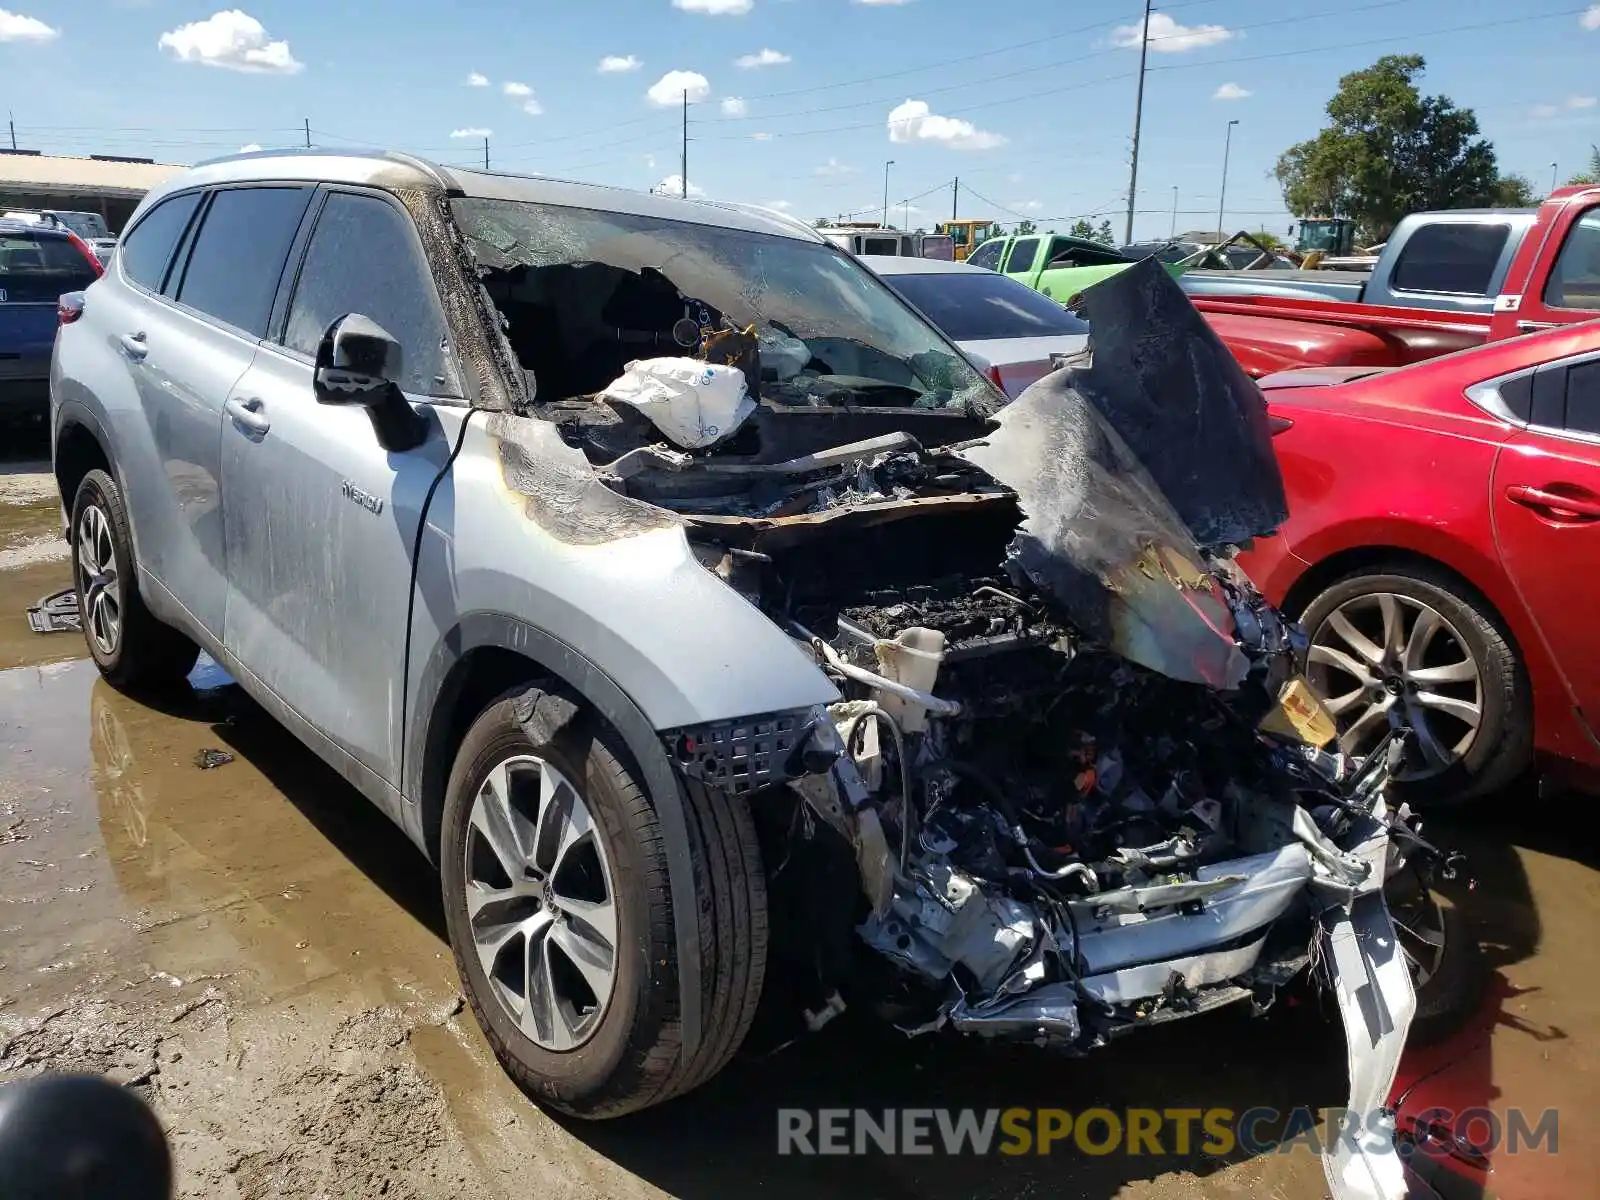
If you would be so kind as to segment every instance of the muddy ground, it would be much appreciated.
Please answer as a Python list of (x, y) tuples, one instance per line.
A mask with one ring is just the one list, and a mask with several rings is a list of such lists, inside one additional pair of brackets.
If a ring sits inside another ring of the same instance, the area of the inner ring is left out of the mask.
[[(849, 1017), (777, 1055), (749, 1054), (701, 1092), (637, 1117), (593, 1126), (556, 1120), (529, 1103), (498, 1068), (459, 997), (432, 870), (397, 829), (202, 660), (191, 693), (158, 709), (125, 698), (100, 681), (76, 634), (33, 635), (23, 610), (70, 579), (49, 479), (16, 456), (0, 466), (0, 1083), (50, 1070), (104, 1072), (147, 1097), (168, 1129), (185, 1198), (637, 1196), (1008, 1200), (1025, 1197), (1313, 1197), (1325, 1195), (1319, 1162), (1305, 1152), (1232, 1157), (1053, 1154), (1049, 1157), (796, 1159), (775, 1154), (778, 1107), (1279, 1107), (1339, 1105), (1345, 1096), (1342, 1036), (1310, 999), (1255, 1020), (1232, 1010), (1155, 1029), (1078, 1062), (960, 1043), (909, 1041)], [(1524, 791), (1431, 827), (1434, 836), (1470, 851), (1474, 887), (1455, 887), (1496, 972), (1481, 1016), (1446, 1047), (1409, 1054), (1404, 1076), (1424, 1075), (1419, 1102), (1561, 1111), (1560, 1153), (1497, 1157), (1492, 1192), (1515, 1200), (1591, 1194), (1600, 1156), (1585, 1139), (1588, 1115), (1600, 1110), (1600, 973), (1593, 947), (1600, 916), (1600, 861), (1589, 800)], [(231, 753), (232, 763), (202, 771), (193, 758), (208, 747)]]

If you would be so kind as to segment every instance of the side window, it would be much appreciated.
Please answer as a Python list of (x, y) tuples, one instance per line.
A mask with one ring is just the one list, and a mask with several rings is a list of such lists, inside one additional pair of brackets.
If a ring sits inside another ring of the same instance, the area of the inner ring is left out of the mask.
[(1000, 261), (1001, 251), (1004, 245), (1004, 241), (990, 241), (971, 254), (967, 260), (971, 265), (997, 271)]
[(446, 350), (446, 327), (434, 283), (412, 235), (409, 220), (392, 205), (377, 197), (335, 192), (326, 201), (312, 235), (289, 312), (284, 345), (313, 357), (326, 330), (337, 318), (357, 312), (377, 322), (401, 343), (404, 390), (423, 395), (460, 396), (460, 389)]
[(1006, 267), (1006, 274), (1013, 274), (1031, 271), (1036, 261), (1040, 238), (1024, 238), (1014, 242)]
[(1391, 287), (1400, 291), (1478, 295), (1487, 295), (1496, 266), (1510, 233), (1509, 224), (1487, 224), (1439, 223), (1420, 227), (1406, 241), (1394, 269)]
[(176, 291), (178, 301), (257, 337), (264, 335), (288, 253), (312, 193), (309, 188), (281, 187), (247, 187), (217, 191), (206, 213)]
[(1565, 424), (1567, 429), (1600, 436), (1600, 359), (1572, 365), (1567, 371)]
[(1600, 208), (1590, 208), (1572, 225), (1551, 271), (1543, 299), (1548, 307), (1583, 310), (1600, 310)]
[(153, 292), (160, 292), (174, 248), (185, 230), (201, 198), (201, 193), (193, 192), (168, 199), (155, 206), (120, 241), (117, 254), (124, 274), (135, 283)]

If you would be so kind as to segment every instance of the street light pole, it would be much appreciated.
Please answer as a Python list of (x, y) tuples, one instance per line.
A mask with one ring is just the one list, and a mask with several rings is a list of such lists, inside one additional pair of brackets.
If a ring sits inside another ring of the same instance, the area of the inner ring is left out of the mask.
[(1174, 185), (1172, 189), (1173, 195), (1171, 225), (1169, 232), (1169, 238), (1175, 238), (1178, 197), (1178, 186)]
[(1219, 240), (1225, 240), (1223, 229), (1225, 197), (1229, 156), (1231, 149), (1231, 135), (1232, 127), (1240, 123), (1240, 119), (1233, 119), (1228, 122), (1219, 199), (1219, 208), (1217, 225)]
[(1551, 162), (1552, 177), (1551, 192), (1553, 193), (1557, 186), (1558, 174), (1558, 166), (1557, 162)]
[(885, 167), (882, 218), (882, 225), (888, 229), (888, 201), (889, 191), (890, 169), (894, 164), (894, 160), (886, 160)]

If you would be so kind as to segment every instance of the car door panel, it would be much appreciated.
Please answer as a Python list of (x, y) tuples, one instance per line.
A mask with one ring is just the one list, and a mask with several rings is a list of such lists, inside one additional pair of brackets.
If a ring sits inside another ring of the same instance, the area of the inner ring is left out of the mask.
[(1600, 444), (1530, 429), (1516, 432), (1504, 445), (1496, 461), (1491, 496), (1495, 514), (1495, 537), (1501, 559), (1590, 728), (1600, 727), (1600, 676), (1588, 668), (1600, 659), (1600, 509)]
[[(229, 584), (224, 645), (269, 690), (347, 754), (391, 785), (399, 782), (405, 650), (416, 534), (427, 498), (450, 453), (429, 400), (459, 395), (441, 307), (410, 218), (386, 197), (353, 189), (326, 189), (322, 195), (281, 320), (238, 390), (224, 424), (222, 466)], [(363, 406), (319, 403), (314, 386), (314, 357), (329, 325), (354, 312), (383, 324), (401, 342), (404, 392), (428, 421), (423, 444), (403, 452), (385, 451)]]

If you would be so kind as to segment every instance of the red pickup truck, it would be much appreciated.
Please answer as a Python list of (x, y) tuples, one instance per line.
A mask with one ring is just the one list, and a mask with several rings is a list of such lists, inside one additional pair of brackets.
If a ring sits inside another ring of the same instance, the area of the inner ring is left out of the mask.
[(1190, 296), (1193, 302), (1252, 377), (1307, 366), (1394, 367), (1526, 332), (1600, 318), (1600, 186), (1574, 186), (1555, 191), (1542, 205), (1509, 266), (1491, 312), (1433, 311), (1423, 308), (1264, 296)]

